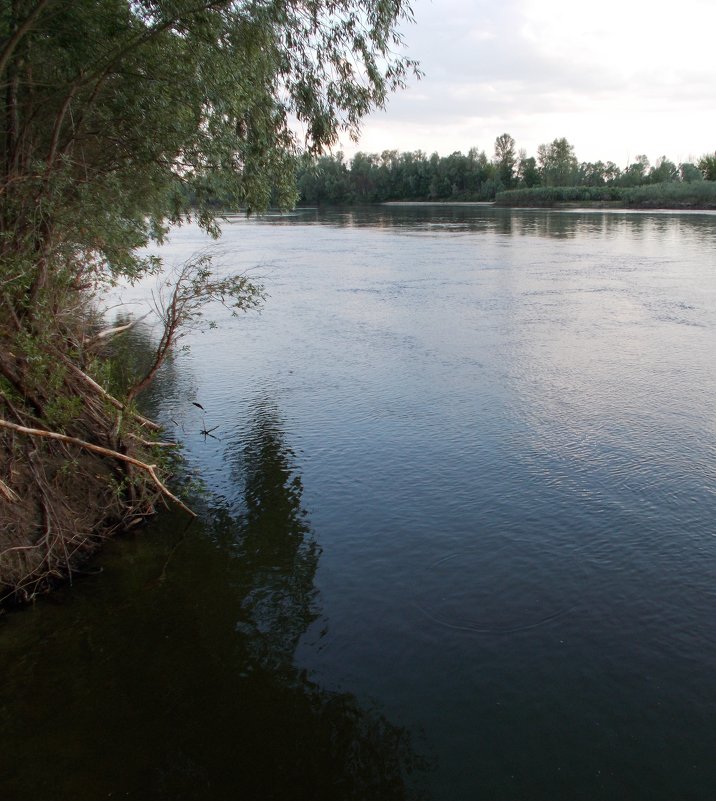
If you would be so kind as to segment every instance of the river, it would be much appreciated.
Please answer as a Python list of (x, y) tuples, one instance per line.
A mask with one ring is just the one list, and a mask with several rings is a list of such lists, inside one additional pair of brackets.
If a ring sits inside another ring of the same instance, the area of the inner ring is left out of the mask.
[[(92, 801), (103, 798), (316, 801), (419, 799), (439, 801), (713, 801), (716, 786), (716, 214), (514, 210), (477, 206), (387, 206), (227, 220), (216, 249), (219, 270), (247, 270), (268, 292), (262, 311), (233, 318), (220, 306), (208, 309), (204, 325), (181, 342), (190, 347), (165, 366), (145, 403), (184, 445), (183, 485), (200, 518), (192, 526), (176, 509), (107, 547), (86, 576), (28, 610), (0, 618), (0, 757), (2, 798)], [(208, 244), (197, 227), (174, 230), (162, 254), (177, 263)], [(122, 294), (140, 309), (147, 282)], [(147, 332), (136, 332), (136, 349), (147, 348)]]

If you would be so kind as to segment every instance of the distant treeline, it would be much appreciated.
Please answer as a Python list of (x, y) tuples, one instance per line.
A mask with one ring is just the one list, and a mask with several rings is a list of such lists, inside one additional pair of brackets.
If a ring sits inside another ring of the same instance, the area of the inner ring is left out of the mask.
[(307, 205), (367, 204), (390, 201), (494, 201), (506, 205), (549, 205), (562, 202), (608, 202), (634, 206), (662, 206), (667, 203), (679, 207), (716, 207), (716, 154), (703, 156), (697, 163), (676, 164), (663, 155), (652, 165), (644, 154), (637, 156), (634, 162), (622, 169), (613, 162), (579, 162), (570, 143), (564, 137), (538, 147), (536, 158), (517, 151), (515, 141), (509, 134), (503, 134), (496, 139), (492, 158), (482, 151), (472, 147), (466, 155), (457, 151), (448, 156), (428, 155), (421, 151), (401, 153), (392, 149), (379, 154), (358, 153), (348, 162), (341, 153), (304, 160), (298, 169), (297, 180), (301, 203)]

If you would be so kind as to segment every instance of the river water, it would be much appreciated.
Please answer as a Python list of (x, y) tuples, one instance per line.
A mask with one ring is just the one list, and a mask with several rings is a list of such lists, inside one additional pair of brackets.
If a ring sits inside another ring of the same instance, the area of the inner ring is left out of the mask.
[[(203, 327), (182, 341), (191, 347), (166, 366), (146, 403), (186, 446), (182, 483), (200, 518), (188, 528), (181, 512), (170, 511), (142, 530), (111, 544), (82, 579), (29, 610), (0, 619), (1, 794), (8, 799), (203, 799), (512, 801), (713, 800), (716, 789), (716, 215), (702, 214), (503, 210), (477, 206), (391, 206), (229, 220), (216, 247), (218, 269), (248, 271), (269, 293), (262, 311), (233, 318), (221, 306), (209, 309)], [(162, 254), (176, 263), (208, 245), (197, 227), (175, 230)], [(147, 296), (147, 284), (123, 293), (133, 303)], [(146, 331), (133, 339), (137, 354), (148, 347)]]

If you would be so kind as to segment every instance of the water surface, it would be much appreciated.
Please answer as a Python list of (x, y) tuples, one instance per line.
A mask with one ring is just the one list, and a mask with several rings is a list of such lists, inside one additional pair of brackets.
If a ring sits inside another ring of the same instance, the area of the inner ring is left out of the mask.
[[(189, 493), (202, 518), (190, 528), (177, 512), (112, 547), (99, 561), (104, 573), (76, 581), (72, 589), (0, 624), (2, 747), (9, 798), (196, 798), (516, 800), (709, 799), (716, 797), (716, 399), (716, 216), (708, 214), (561, 212), (413, 206), (229, 220), (217, 252), (222, 269), (248, 269), (270, 294), (262, 313), (234, 319), (221, 307), (210, 309), (204, 329), (186, 338), (191, 350), (167, 365), (147, 403), (186, 445), (187, 470), (197, 478)], [(179, 262), (207, 244), (197, 228), (175, 231), (164, 256)], [(134, 348), (148, 349), (147, 335), (138, 331)], [(128, 300), (140, 300), (147, 286), (124, 293)]]

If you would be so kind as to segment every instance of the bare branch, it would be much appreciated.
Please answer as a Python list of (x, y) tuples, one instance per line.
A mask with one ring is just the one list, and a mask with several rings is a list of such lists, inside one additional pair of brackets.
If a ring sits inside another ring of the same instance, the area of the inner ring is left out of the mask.
[(143, 445), (150, 447), (164, 447), (169, 448), (178, 447), (178, 443), (174, 442), (158, 441), (154, 441), (146, 440), (130, 432), (126, 435), (130, 438), (133, 439)]
[(7, 486), (4, 481), (0, 480), (0, 495), (4, 496), (7, 501), (11, 502), (15, 502), (19, 500), (18, 495), (11, 488)]
[(0, 54), (0, 75), (5, 71), (8, 62), (20, 41), (29, 31), (45, 8), (50, 4), (51, 0), (40, 0), (24, 21), (17, 28), (13, 34), (7, 41)]
[(145, 374), (126, 394), (129, 402), (151, 383), (165, 360), (173, 344), (191, 329), (198, 326), (205, 306), (212, 302), (221, 303), (235, 315), (240, 311), (257, 308), (264, 297), (262, 289), (258, 284), (252, 283), (246, 275), (241, 274), (218, 278), (211, 272), (212, 256), (208, 251), (203, 251), (188, 260), (175, 271), (174, 276), (164, 282), (157, 294), (153, 293), (154, 309), (163, 325), (163, 331), (155, 352), (154, 361)]
[[(72, 362), (68, 359), (60, 354), (58, 354), (65, 365), (78, 377), (91, 387), (114, 407), (121, 411), (126, 411), (126, 405), (111, 395), (95, 381)], [(152, 430), (157, 431), (161, 431), (161, 426), (135, 412), (132, 412), (133, 417), (143, 426)]]
[(85, 342), (92, 344), (98, 341), (118, 334), (131, 329), (148, 317), (153, 312), (149, 311), (141, 317), (132, 321), (129, 323), (121, 326), (105, 329), (96, 334)]
[(157, 466), (148, 464), (137, 459), (107, 448), (90, 443), (74, 437), (54, 432), (17, 425), (0, 418), (0, 428), (6, 428), (30, 436), (50, 439), (79, 447), (104, 456), (131, 464), (147, 472), (152, 479), (162, 495), (170, 499), (184, 511), (192, 517), (196, 517), (195, 513), (188, 507), (163, 484), (155, 472)]

